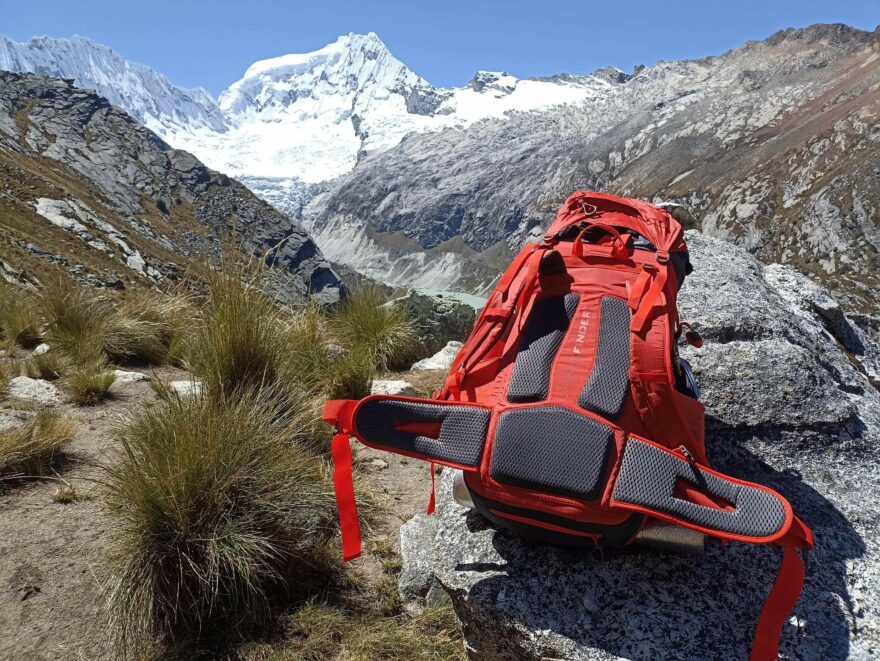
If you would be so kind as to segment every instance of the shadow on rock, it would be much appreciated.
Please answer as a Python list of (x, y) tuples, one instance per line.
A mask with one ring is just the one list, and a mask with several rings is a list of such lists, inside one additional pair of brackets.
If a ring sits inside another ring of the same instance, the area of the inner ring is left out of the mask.
[[(698, 558), (659, 552), (638, 546), (594, 552), (549, 547), (517, 538), (505, 530), (495, 530), (476, 512), (461, 513), (471, 539), (490, 538), (491, 551), (459, 554), (459, 558), (496, 556), (498, 561), (460, 562), (453, 568), (461, 579), (448, 588), (465, 623), (465, 634), (476, 659), (540, 658), (601, 659), (613, 655), (637, 660), (747, 658), (759, 612), (779, 569), (782, 553), (775, 547), (708, 541), (705, 557)], [(811, 555), (804, 592), (781, 638), (780, 653), (790, 657), (835, 660), (848, 658), (854, 618), (846, 581), (847, 560), (864, 554), (866, 546), (844, 514), (793, 471), (775, 471), (744, 447), (729, 444), (719, 469), (779, 489), (816, 534), (816, 551)]]

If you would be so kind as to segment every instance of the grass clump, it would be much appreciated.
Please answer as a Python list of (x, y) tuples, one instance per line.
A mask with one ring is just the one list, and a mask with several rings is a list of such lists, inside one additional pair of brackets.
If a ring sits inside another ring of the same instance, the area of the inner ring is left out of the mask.
[(94, 364), (89, 366), (79, 367), (70, 372), (63, 381), (71, 402), (83, 406), (93, 406), (103, 402), (111, 397), (110, 388), (117, 378), (113, 371), (100, 364)]
[(32, 356), (29, 361), (25, 364), (25, 371), (27, 376), (34, 379), (52, 380), (56, 380), (62, 377), (69, 367), (68, 362), (63, 355), (57, 352), (49, 351), (44, 353)]
[(5, 283), (0, 283), (0, 333), (8, 350), (12, 350), (17, 346), (25, 348), (33, 348), (42, 341), (43, 335), (41, 330), (42, 320), (38, 306), (33, 299), (24, 292), (13, 286)]
[(196, 308), (183, 296), (168, 296), (148, 290), (140, 290), (118, 306), (107, 296), (83, 287), (59, 283), (42, 293), (42, 304), (48, 323), (48, 340), (51, 345), (71, 357), (77, 363), (87, 363), (102, 359), (121, 364), (158, 364), (181, 361), (187, 333), (198, 320)]
[(384, 296), (377, 287), (365, 286), (350, 294), (333, 315), (331, 324), (333, 333), (340, 344), (353, 352), (367, 357), (378, 370), (384, 370), (398, 366), (404, 357), (410, 354), (416, 339), (415, 329), (401, 309), (393, 306), (383, 306)]
[(266, 615), (271, 595), (280, 590), (295, 590), (299, 582), (322, 565), (327, 543), (335, 531), (336, 512), (331, 476), (321, 460), (295, 446), (291, 424), (264, 399), (251, 396), (221, 402), (207, 396), (178, 397), (139, 412), (116, 433), (125, 457), (119, 464), (106, 467), (105, 487), (109, 512), (119, 532), (109, 571), (109, 609), (112, 631), (124, 646), (160, 641), (178, 641), (216, 629), (236, 630)]
[(149, 381), (149, 386), (157, 396), (160, 399), (167, 400), (175, 393), (169, 381), (166, 381), (158, 378), (154, 378)]
[(31, 421), (17, 428), (0, 431), (0, 475), (9, 478), (42, 475), (46, 470), (56, 460), (64, 445), (71, 441), (76, 429), (74, 420), (62, 418), (53, 412), (43, 411), (36, 415)]
[(314, 602), (300, 609), (288, 621), (288, 644), (269, 658), (276, 659), (297, 659), (316, 661), (333, 658), (346, 661), (464, 661), (466, 657), (459, 624), (451, 605), (447, 603), (426, 609), (420, 614), (412, 618), (401, 616), (381, 619), (366, 613), (353, 613), (331, 605)]
[(66, 482), (57, 488), (52, 497), (52, 501), (59, 504), (70, 504), (77, 502), (92, 500), (95, 496), (91, 491), (87, 492), (81, 492), (73, 485)]
[(103, 356), (103, 338), (113, 312), (112, 302), (107, 297), (101, 296), (83, 287), (66, 285), (60, 282), (42, 292), (41, 302), (48, 322), (47, 340), (52, 347), (64, 353), (77, 362), (95, 361)]
[(13, 378), (12, 371), (9, 365), (4, 361), (0, 361), (0, 400), (5, 398), (9, 381)]
[(282, 398), (301, 392), (300, 373), (291, 362), (286, 334), (287, 326), (280, 310), (261, 287), (261, 271), (245, 257), (227, 253), (223, 259), (223, 270), (210, 274), (207, 313), (204, 325), (193, 339), (189, 362), (194, 374), (201, 379), (210, 396), (222, 401), (230, 401), (257, 392), (266, 392)]

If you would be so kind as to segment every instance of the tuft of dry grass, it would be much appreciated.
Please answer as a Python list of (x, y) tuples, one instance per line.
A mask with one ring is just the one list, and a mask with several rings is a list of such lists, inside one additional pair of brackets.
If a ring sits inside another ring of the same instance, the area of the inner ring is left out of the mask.
[(287, 637), (285, 645), (268, 658), (274, 659), (295, 659), (310, 661), (321, 661), (332, 658), (347, 661), (464, 661), (466, 657), (458, 620), (449, 603), (425, 609), (418, 616), (377, 617), (371, 614), (352, 612), (328, 604), (315, 601), (298, 610), (287, 622)]
[(42, 411), (27, 423), (17, 428), (0, 431), (0, 474), (7, 478), (11, 478), (42, 475), (55, 461), (64, 445), (72, 439), (76, 429), (76, 424), (73, 420), (62, 418), (53, 412)]
[(302, 392), (299, 374), (292, 369), (285, 334), (287, 330), (284, 317), (274, 301), (261, 288), (262, 270), (246, 257), (231, 252), (223, 255), (222, 271), (213, 272), (208, 278), (209, 294), (206, 318), (203, 326), (193, 338), (189, 360), (193, 373), (201, 379), (209, 395), (219, 400), (230, 401), (255, 392), (269, 393), (273, 396), (282, 398)]
[(7, 349), (11, 351), (17, 346), (25, 348), (32, 348), (41, 342), (43, 335), (41, 331), (42, 321), (38, 306), (31, 296), (15, 287), (0, 280), (0, 335), (3, 339)]
[(385, 299), (384, 295), (377, 287), (365, 286), (349, 295), (337, 309), (330, 322), (333, 335), (341, 345), (353, 352), (365, 356), (377, 370), (385, 370), (398, 364), (404, 356), (410, 353), (417, 336), (414, 328), (402, 310), (392, 306), (383, 306)]
[(149, 385), (159, 399), (166, 400), (170, 398), (174, 392), (169, 382), (155, 377), (149, 381)]
[(69, 368), (69, 364), (66, 358), (62, 354), (52, 351), (41, 354), (32, 356), (25, 365), (25, 372), (30, 378), (48, 380), (56, 380), (62, 377)]
[(76, 502), (88, 501), (93, 499), (94, 495), (91, 491), (87, 492), (81, 492), (73, 485), (66, 482), (57, 488), (52, 497), (52, 501), (59, 504), (70, 504)]
[(0, 400), (5, 399), (6, 391), (9, 381), (13, 378), (11, 367), (4, 361), (0, 360)]
[(207, 395), (172, 399), (138, 412), (115, 433), (125, 453), (122, 462), (104, 468), (108, 510), (118, 532), (109, 570), (108, 589), (111, 630), (123, 647), (181, 640), (221, 628), (235, 630), (267, 617), (270, 596), (280, 590), (295, 591), (308, 576), (326, 566), (326, 545), (336, 531), (336, 512), (331, 475), (322, 460), (300, 449), (294, 439), (297, 425), (274, 409), (278, 405), (252, 394), (221, 402)]
[(108, 296), (86, 288), (60, 283), (45, 289), (41, 298), (43, 310), (48, 322), (48, 337), (50, 344), (81, 364), (93, 362), (102, 358), (120, 364), (161, 364), (170, 361), (178, 364), (182, 362), (187, 337), (198, 324), (200, 314), (189, 298), (177, 295), (169, 296), (148, 290), (139, 290), (118, 306)]
[(111, 397), (110, 388), (116, 379), (115, 373), (99, 363), (76, 368), (67, 375), (64, 380), (64, 386), (69, 395), (70, 401), (81, 406), (93, 406), (103, 402)]
[(105, 331), (113, 314), (113, 305), (109, 299), (83, 287), (71, 286), (67, 283), (59, 282), (42, 291), (41, 302), (48, 324), (47, 339), (51, 346), (67, 355), (73, 360), (80, 363), (93, 362), (103, 357), (103, 339)]
[(179, 366), (184, 364), (188, 340), (201, 324), (201, 312), (191, 297), (178, 293), (167, 295), (149, 290), (139, 290), (120, 305), (115, 318), (115, 332), (109, 333), (109, 343), (113, 344), (105, 350), (109, 359), (124, 362), (159, 364), (169, 363)]

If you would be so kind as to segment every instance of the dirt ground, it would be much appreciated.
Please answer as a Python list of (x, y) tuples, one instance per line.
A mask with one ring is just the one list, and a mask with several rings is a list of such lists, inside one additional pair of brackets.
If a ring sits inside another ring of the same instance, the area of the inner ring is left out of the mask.
[[(112, 531), (101, 509), (102, 505), (94, 479), (99, 476), (98, 462), (112, 461), (116, 447), (110, 431), (128, 412), (157, 398), (146, 382), (113, 385), (114, 400), (89, 408), (63, 404), (54, 407), (59, 413), (79, 420), (79, 426), (57, 469), (57, 477), (3, 485), (0, 494), (0, 659), (97, 659), (113, 657), (101, 615), (102, 593), (100, 577)], [(366, 469), (388, 496), (388, 514), (374, 529), (371, 540), (387, 538), (398, 548), (400, 524), (426, 507), (430, 489), (430, 470), (427, 464), (357, 446), (354, 459)], [(0, 422), (19, 422), (35, 414), (31, 408), (8, 401), (0, 404)], [(86, 498), (67, 504), (53, 502), (52, 495), (67, 482)], [(186, 371), (165, 367), (147, 371), (166, 381), (188, 379)], [(368, 554), (352, 563), (352, 568), (370, 575), (376, 560)], [(439, 379), (439, 375), (421, 375), (426, 382)]]

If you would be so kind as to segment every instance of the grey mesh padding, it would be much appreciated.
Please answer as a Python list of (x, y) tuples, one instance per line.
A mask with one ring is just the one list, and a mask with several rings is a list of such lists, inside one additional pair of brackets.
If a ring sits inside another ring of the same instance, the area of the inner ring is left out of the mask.
[(598, 344), (593, 369), (578, 399), (578, 403), (581, 407), (611, 419), (615, 419), (621, 414), (629, 383), (630, 359), (630, 326), (631, 314), (627, 302), (613, 297), (602, 297)]
[[(361, 437), (369, 443), (384, 446), (391, 450), (402, 450), (442, 461), (469, 466), (478, 466), (485, 439), (490, 413), (488, 409), (470, 406), (444, 405), (386, 399), (371, 399), (361, 404), (356, 413), (355, 425)], [(397, 423), (436, 422), (441, 422), (439, 439), (435, 439), (393, 428)]]
[[(668, 514), (708, 529), (752, 537), (767, 537), (777, 533), (785, 522), (786, 512), (782, 502), (773, 495), (761, 489), (726, 480), (700, 470), (688, 462), (680, 460), (666, 452), (645, 442), (630, 438), (627, 443), (620, 472), (613, 493), (614, 500), (644, 507)], [(674, 490), (677, 479), (686, 480), (707, 493), (717, 496), (731, 503), (735, 509), (730, 511), (700, 505), (674, 497)]]
[(508, 401), (517, 403), (541, 401), (547, 398), (551, 371), (553, 360), (564, 337), (579, 301), (579, 295), (572, 293), (540, 299), (534, 303), (523, 333), (521, 346), (516, 357), (514, 369), (508, 386)]
[(546, 492), (592, 501), (600, 495), (604, 487), (605, 468), (613, 441), (613, 431), (609, 426), (567, 409), (552, 405), (504, 412), (499, 418), (489, 474), (499, 483), (535, 489)]

